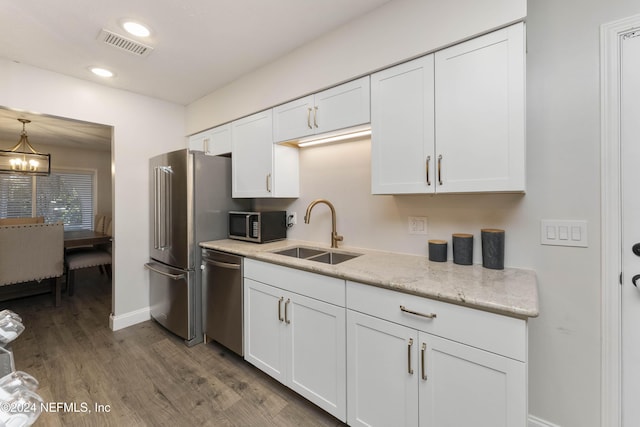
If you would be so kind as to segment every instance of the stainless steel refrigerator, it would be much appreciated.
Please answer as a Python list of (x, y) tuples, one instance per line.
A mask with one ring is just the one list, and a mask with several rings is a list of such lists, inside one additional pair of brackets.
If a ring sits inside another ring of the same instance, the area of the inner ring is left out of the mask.
[(150, 159), (150, 262), (144, 265), (149, 270), (150, 304), (151, 317), (170, 331), (183, 338), (188, 346), (203, 342), (201, 252), (198, 247), (198, 242), (226, 238), (228, 233), (228, 211), (248, 209), (248, 201), (231, 199), (231, 161), (230, 157), (210, 156), (184, 149), (163, 154)]

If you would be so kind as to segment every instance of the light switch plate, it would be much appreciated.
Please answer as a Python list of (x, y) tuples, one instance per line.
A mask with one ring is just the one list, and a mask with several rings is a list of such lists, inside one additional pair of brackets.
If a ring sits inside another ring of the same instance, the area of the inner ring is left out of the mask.
[(422, 235), (427, 235), (427, 217), (414, 217), (410, 216), (408, 219), (409, 234)]
[(541, 220), (541, 231), (540, 233), (542, 245), (552, 245), (576, 247), (588, 247), (587, 230), (587, 221), (583, 220)]

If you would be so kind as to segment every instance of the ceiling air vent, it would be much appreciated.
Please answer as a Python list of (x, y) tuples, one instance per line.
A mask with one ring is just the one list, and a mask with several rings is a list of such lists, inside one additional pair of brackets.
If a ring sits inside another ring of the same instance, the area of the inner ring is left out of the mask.
[(104, 29), (103, 28), (98, 37), (99, 40), (106, 44), (128, 52), (135, 55), (143, 57), (149, 55), (154, 48), (140, 43)]

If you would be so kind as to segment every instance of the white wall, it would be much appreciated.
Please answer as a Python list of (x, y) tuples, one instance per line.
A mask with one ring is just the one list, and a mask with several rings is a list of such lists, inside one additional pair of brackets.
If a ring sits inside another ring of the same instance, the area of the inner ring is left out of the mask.
[[(329, 219), (326, 207), (315, 207), (311, 225), (301, 223), (307, 203), (318, 196), (334, 201), (338, 214), (338, 231), (345, 236), (344, 244), (426, 255), (426, 238), (449, 238), (452, 232), (472, 232), (478, 237), (478, 229), (487, 226), (505, 228), (507, 237), (506, 265), (534, 269), (539, 279), (540, 317), (530, 322), (529, 357), (529, 412), (544, 421), (563, 427), (594, 427), (600, 424), (600, 228), (599, 25), (640, 12), (637, 0), (530, 0), (527, 13), (528, 54), (527, 59), (527, 195), (370, 196), (370, 141), (301, 150), (301, 197), (297, 200), (257, 201), (257, 207), (287, 208), (298, 212), (298, 223), (289, 236), (328, 243), (329, 239)], [(441, 34), (460, 36), (456, 23), (469, 29), (469, 35), (479, 30), (476, 19), (490, 13), (499, 21), (518, 12), (498, 3), (481, 10), (450, 3), (435, 9), (430, 1), (396, 1), (344, 27), (188, 106), (187, 129), (190, 134), (342, 81), (433, 49)], [(584, 219), (588, 221), (589, 248), (540, 246), (539, 225), (541, 219)], [(429, 236), (408, 236), (407, 215), (423, 215), (429, 218)], [(477, 241), (474, 261), (479, 262)]]
[(451, 1), (429, 0), (395, 0), (333, 32), (310, 43), (282, 58), (241, 78), (225, 87), (187, 106), (187, 133), (192, 134), (307, 94), (368, 73), (394, 63), (432, 51), (444, 45), (468, 38), (498, 26), (521, 19), (526, 13), (526, 0), (461, 0)]
[(114, 289), (113, 314), (124, 318), (130, 313), (148, 309), (149, 303), (147, 274), (143, 266), (148, 258), (148, 158), (156, 154), (186, 146), (184, 127), (185, 107), (65, 76), (6, 60), (0, 58), (0, 105), (19, 109), (114, 126), (112, 150), (112, 166), (115, 173), (113, 182), (114, 234)]

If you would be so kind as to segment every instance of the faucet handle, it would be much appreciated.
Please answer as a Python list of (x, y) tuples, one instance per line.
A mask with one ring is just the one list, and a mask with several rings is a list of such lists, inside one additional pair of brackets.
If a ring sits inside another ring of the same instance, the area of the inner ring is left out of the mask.
[(332, 232), (332, 246), (333, 248), (337, 248), (338, 247), (337, 244), (338, 241), (343, 241), (343, 237), (342, 235), (338, 235), (337, 232)]

